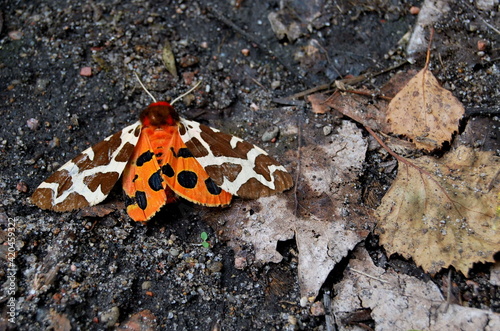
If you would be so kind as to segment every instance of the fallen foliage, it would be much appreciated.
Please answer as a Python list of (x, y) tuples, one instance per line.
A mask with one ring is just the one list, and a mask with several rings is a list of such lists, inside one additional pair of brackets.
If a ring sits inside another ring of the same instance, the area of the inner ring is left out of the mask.
[[(353, 123), (344, 120), (337, 134), (331, 136), (332, 142), (327, 145), (314, 144), (314, 137), (306, 138), (311, 144), (301, 148), (301, 175), (297, 189), (298, 208), (295, 212), (293, 191), (286, 194), (250, 201), (235, 200), (231, 208), (218, 213), (211, 212), (206, 215), (207, 222), (217, 229), (220, 237), (225, 240), (229, 240), (229, 244), (235, 251), (235, 258), (240, 266), (242, 259), (249, 260), (253, 258), (259, 263), (280, 262), (282, 257), (276, 249), (278, 241), (283, 241), (295, 238), (299, 252), (298, 261), (298, 271), (301, 296), (315, 297), (334, 266), (370, 233), (374, 223), (366, 209), (358, 204), (361, 193), (356, 186), (367, 148), (367, 141), (362, 137), (361, 130)], [(247, 255), (249, 246), (255, 250), (255, 258)]]
[(376, 212), (378, 223), (377, 231), (380, 236), (380, 242), (390, 254), (398, 253), (412, 259), (427, 272), (436, 273), (442, 268), (453, 266), (466, 275), (474, 262), (494, 262), (493, 256), (500, 247), (500, 238), (497, 233), (500, 223), (500, 216), (496, 213), (497, 197), (500, 188), (498, 174), (500, 159), (491, 152), (478, 152), (468, 147), (462, 146), (439, 159), (428, 156), (399, 163), (398, 175)]
[(406, 85), (391, 101), (388, 106), (387, 113), (387, 119), (392, 133), (404, 135), (413, 141), (418, 148), (431, 151), (441, 147), (443, 143), (451, 140), (453, 134), (458, 131), (459, 121), (463, 116), (465, 111), (463, 106), (458, 99), (455, 98), (451, 92), (441, 87), (438, 81), (426, 66), (406, 84)]
[(498, 330), (500, 326), (500, 315), (488, 311), (460, 306), (446, 302), (437, 286), (431, 282), (425, 282), (414, 277), (398, 273), (390, 269), (386, 270), (374, 265), (366, 249), (362, 248), (357, 248), (354, 253), (354, 257), (349, 264), (342, 281), (334, 286), (335, 296), (332, 301), (331, 311), (337, 322), (337, 330), (342, 331), (353, 330), (353, 326), (345, 324), (346, 319), (353, 314), (362, 310), (370, 312), (369, 318), (375, 322), (376, 330)]

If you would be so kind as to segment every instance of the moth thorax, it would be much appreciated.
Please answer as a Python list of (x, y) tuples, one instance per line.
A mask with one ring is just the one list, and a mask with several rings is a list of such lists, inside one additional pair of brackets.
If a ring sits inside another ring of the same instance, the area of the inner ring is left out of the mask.
[(141, 123), (145, 126), (154, 126), (169, 125), (173, 126), (177, 124), (179, 120), (179, 116), (172, 106), (167, 102), (160, 101), (150, 104), (147, 108), (142, 111), (140, 115), (140, 119)]

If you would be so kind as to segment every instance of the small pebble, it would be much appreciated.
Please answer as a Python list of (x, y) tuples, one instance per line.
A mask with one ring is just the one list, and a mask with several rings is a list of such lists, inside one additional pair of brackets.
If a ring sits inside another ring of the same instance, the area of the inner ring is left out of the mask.
[(476, 6), (479, 10), (488, 11), (494, 10), (495, 6), (498, 4), (498, 0), (476, 0), (475, 3)]
[(289, 315), (288, 318), (288, 322), (289, 324), (294, 326), (297, 325), (298, 320), (297, 319), (295, 316), (291, 315)]
[(179, 63), (182, 68), (183, 66), (183, 68), (192, 66), (198, 63), (199, 61), (198, 57), (197, 57), (193, 55), (187, 55), (181, 58)]
[(151, 288), (152, 284), (152, 282), (150, 281), (144, 281), (141, 286), (142, 289), (145, 290), (149, 290)]
[(120, 311), (118, 307), (114, 306), (109, 310), (100, 314), (100, 320), (106, 327), (110, 328), (114, 326), (118, 321), (120, 313)]
[(332, 133), (333, 129), (331, 126), (327, 125), (328, 126), (324, 126), (323, 129), (323, 133), (326, 137), (327, 136)]
[(22, 38), (23, 34), (21, 31), (15, 30), (14, 31), (10, 31), (8, 34), (9, 37), (13, 40), (20, 40)]
[(180, 256), (178, 255), (180, 254), (179, 250), (175, 249), (176, 248), (171, 248), (169, 251), (170, 255), (174, 257)]
[(484, 40), (478, 40), (477, 45), (478, 52), (479, 51), (485, 51), (488, 45), (488, 42)]
[(37, 79), (35, 86), (35, 88), (36, 92), (40, 93), (44, 93), (46, 90), (47, 86), (50, 82), (49, 80), (45, 79)]
[(241, 50), (241, 53), (245, 56), (249, 56), (250, 52), (250, 50), (246, 48), (245, 48)]
[(81, 67), (80, 74), (81, 76), (88, 77), (92, 76), (92, 68), (90, 67), (83, 67), (82, 69)]
[(415, 6), (412, 6), (410, 9), (410, 14), (414, 15), (418, 15), (420, 11), (420, 8)]
[(27, 120), (27, 124), (28, 128), (34, 131), (36, 131), (39, 127), (39, 122), (38, 120), (34, 118), (31, 118)]
[(195, 73), (193, 72), (183, 72), (182, 75), (185, 85), (190, 86), (193, 82), (195, 77)]
[(16, 184), (16, 188), (19, 192), (26, 193), (28, 191), (28, 187), (26, 183), (22, 181), (21, 181)]
[(265, 142), (269, 142), (278, 137), (280, 131), (279, 128), (280, 127), (274, 126), (266, 130), (262, 136), (262, 140)]
[(214, 261), (208, 265), (208, 269), (213, 273), (219, 272), (221, 271), (223, 266), (222, 262), (218, 261)]
[(49, 147), (51, 148), (55, 148), (60, 146), (60, 139), (58, 137), (54, 137), (50, 142), (49, 140)]
[(303, 296), (305, 297), (301, 297), (300, 300), (300, 306), (302, 307), (306, 307), (308, 302), (308, 301), (307, 297)]
[(70, 118), (70, 122), (72, 126), (77, 127), (79, 126), (79, 122), (78, 120), (79, 118), (77, 114), (72, 114)]
[(241, 270), (242, 270), (246, 267), (248, 263), (246, 257), (240, 256), (236, 256), (234, 260), (234, 264), (236, 269)]
[(311, 315), (314, 316), (321, 316), (325, 315), (325, 309), (323, 304), (321, 301), (317, 301), (313, 303), (310, 309)]
[(252, 109), (254, 111), (258, 111), (260, 109), (258, 105), (252, 102), (250, 105), (250, 109)]
[(277, 81), (273, 81), (271, 84), (271, 88), (274, 90), (279, 88), (281, 84), (281, 82), (276, 80)]

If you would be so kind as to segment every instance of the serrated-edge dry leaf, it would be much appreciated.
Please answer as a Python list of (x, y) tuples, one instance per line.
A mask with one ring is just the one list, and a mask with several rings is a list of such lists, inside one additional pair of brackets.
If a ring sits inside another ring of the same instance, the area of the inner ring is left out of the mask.
[(453, 134), (458, 130), (459, 122), (465, 111), (463, 106), (458, 99), (453, 96), (451, 92), (441, 87), (439, 83), (432, 73), (426, 68), (424, 68), (408, 82), (406, 86), (393, 98), (389, 104), (387, 111), (387, 121), (390, 126), (390, 131), (396, 134), (404, 135), (413, 141), (419, 149), (423, 149), (431, 151), (441, 147), (444, 142), (451, 140)]
[(477, 152), (465, 146), (461, 146), (440, 159), (427, 156), (409, 161), (424, 171), (400, 162), (397, 177), (376, 212), (379, 221), (377, 231), (380, 236), (380, 242), (390, 254), (398, 253), (412, 259), (427, 272), (433, 273), (451, 265), (466, 275), (474, 262), (494, 262), (493, 255), (500, 250), (500, 237), (497, 232), (500, 227), (500, 216), (496, 214), (496, 206), (500, 185), (497, 172), (500, 166), (500, 159), (491, 152)]

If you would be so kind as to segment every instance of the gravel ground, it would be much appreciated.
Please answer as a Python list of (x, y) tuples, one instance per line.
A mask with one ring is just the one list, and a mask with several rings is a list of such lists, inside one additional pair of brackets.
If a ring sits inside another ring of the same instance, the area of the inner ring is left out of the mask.
[[(16, 257), (15, 322), (20, 329), (98, 330), (110, 327), (179, 330), (297, 330), (331, 330), (330, 320), (308, 302), (301, 302), (297, 278), (297, 249), (293, 241), (280, 243), (277, 248), (284, 257), (280, 264), (249, 263), (244, 268), (235, 268), (234, 253), (202, 219), (209, 210), (183, 201), (164, 208), (148, 225), (134, 224), (124, 211), (121, 189), (116, 187), (104, 205), (91, 211), (60, 214), (37, 209), (26, 200), (39, 183), (59, 166), (84, 149), (135, 121), (141, 109), (151, 102), (132, 75), (137, 71), (150, 91), (159, 99), (171, 100), (187, 90), (192, 80), (202, 78), (205, 85), (193, 100), (185, 100), (176, 106), (182, 115), (239, 136), (263, 147), (276, 157), (297, 148), (297, 137), (282, 135), (276, 143), (262, 142), (262, 136), (280, 116), (296, 116), (310, 128), (336, 124), (337, 116), (313, 114), (301, 99), (294, 105), (282, 105), (277, 100), (341, 77), (385, 70), (404, 59), (403, 46), (398, 44), (415, 23), (416, 17), (410, 13), (411, 2), (315, 1), (299, 8), (299, 2), (289, 1), (291, 11), (304, 22), (296, 39), (290, 32), (280, 40), (272, 30), (268, 14), (278, 11), (281, 1), (92, 1), (77, 3), (69, 1), (0, 1), (0, 210), (2, 253), (7, 256), (9, 224), (15, 223)], [(493, 122), (499, 111), (498, 33), (483, 24), (484, 11), (459, 2), (437, 26), (431, 70), (465, 105), (469, 117)], [(489, 265), (479, 265), (470, 272), (470, 281), (460, 274), (452, 273), (453, 294), (462, 305), (500, 312), (500, 290), (489, 282)], [(376, 264), (448, 287), (448, 269), (431, 277), (405, 259), (387, 257), (371, 235), (364, 244)], [(369, 154), (361, 185), (370, 188), (373, 182), (382, 182), (375, 194), (380, 199), (394, 175), (374, 172), (381, 159)], [(3, 287), (3, 315), (7, 319), (12, 297), (6, 258), (2, 258), (0, 276)], [(177, 62), (178, 78), (168, 72), (161, 55), (168, 41)], [(320, 294), (328, 296), (347, 264), (348, 257), (332, 273)], [(364, 82), (370, 88), (380, 87), (390, 73)], [(414, 65), (406, 64), (403, 69), (420, 69), (424, 61), (419, 57)], [(308, 46), (320, 44), (324, 52), (308, 54)], [(208, 233), (209, 248), (202, 247), (201, 232)], [(14, 328), (5, 318), (1, 320), (0, 329)], [(500, 151), (497, 138), (489, 149)]]

